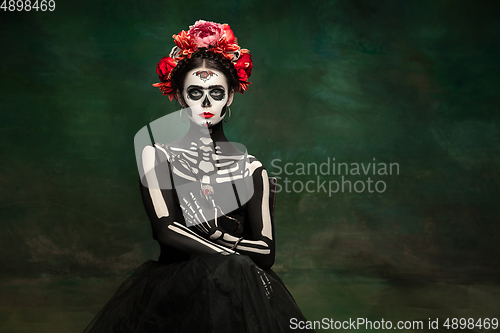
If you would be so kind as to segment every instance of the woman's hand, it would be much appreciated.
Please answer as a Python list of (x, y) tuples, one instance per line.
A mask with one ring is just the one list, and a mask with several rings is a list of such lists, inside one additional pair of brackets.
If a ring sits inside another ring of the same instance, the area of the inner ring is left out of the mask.
[(214, 201), (211, 197), (203, 198), (199, 201), (192, 192), (188, 192), (187, 197), (182, 197), (182, 201), (181, 206), (186, 224), (188, 227), (192, 226), (198, 229), (203, 234), (207, 236), (212, 240), (218, 240), (223, 236), (224, 232), (220, 227), (217, 222), (218, 209)]

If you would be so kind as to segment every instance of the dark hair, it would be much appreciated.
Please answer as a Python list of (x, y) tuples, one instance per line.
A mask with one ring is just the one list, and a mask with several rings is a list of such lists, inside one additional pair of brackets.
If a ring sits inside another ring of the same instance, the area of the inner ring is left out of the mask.
[(180, 61), (172, 71), (171, 75), (173, 88), (182, 91), (184, 86), (184, 82), (188, 72), (198, 67), (205, 67), (220, 71), (226, 76), (229, 90), (236, 89), (239, 85), (238, 74), (231, 61), (224, 58), (220, 55), (216, 53), (206, 51), (202, 51), (192, 55), (190, 59), (186, 58)]

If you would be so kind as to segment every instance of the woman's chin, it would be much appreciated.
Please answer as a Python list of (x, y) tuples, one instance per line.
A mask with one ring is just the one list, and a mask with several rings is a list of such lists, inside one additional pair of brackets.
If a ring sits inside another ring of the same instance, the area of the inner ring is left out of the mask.
[(192, 121), (192, 125), (194, 125), (202, 130), (205, 129), (210, 128), (214, 125), (211, 122), (207, 121), (201, 121), (203, 122), (196, 121)]
[(200, 122), (193, 122), (198, 126), (204, 128), (210, 128), (216, 125), (218, 122), (216, 123), (209, 120), (204, 120)]

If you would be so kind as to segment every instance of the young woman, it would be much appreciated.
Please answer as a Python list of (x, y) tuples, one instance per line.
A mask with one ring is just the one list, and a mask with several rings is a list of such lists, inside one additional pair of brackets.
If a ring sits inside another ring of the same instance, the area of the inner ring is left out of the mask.
[[(291, 323), (305, 320), (290, 294), (278, 276), (271, 270), (275, 256), (274, 229), (270, 209), (270, 188), (268, 175), (263, 165), (240, 145), (228, 142), (223, 130), (224, 120), (229, 120), (234, 93), (246, 91), (252, 67), (249, 51), (239, 47), (229, 26), (199, 20), (189, 31), (174, 35), (176, 45), (169, 56), (162, 59), (156, 68), (162, 83), (154, 84), (173, 100), (177, 99), (189, 121), (188, 132), (178, 139), (167, 143), (154, 143), (155, 134), (150, 132), (153, 142), (143, 148), (138, 160), (141, 177), (141, 191), (145, 207), (152, 225), (153, 235), (162, 248), (159, 260), (146, 262), (127, 280), (84, 332), (280, 332), (297, 331)], [(162, 125), (162, 131), (172, 130), (177, 126), (171, 119)]]

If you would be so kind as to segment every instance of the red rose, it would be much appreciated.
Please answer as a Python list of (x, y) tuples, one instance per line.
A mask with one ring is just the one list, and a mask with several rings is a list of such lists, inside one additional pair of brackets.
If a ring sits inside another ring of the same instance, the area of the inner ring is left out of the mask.
[(170, 79), (170, 74), (172, 70), (176, 65), (175, 60), (169, 57), (163, 57), (160, 61), (157, 66), (157, 72), (159, 76), (160, 81), (165, 82)]
[(228, 43), (233, 44), (231, 43), (235, 43), (235, 38), (234, 34), (231, 29), (229, 25), (227, 24), (223, 24), (224, 34), (225, 32), (225, 37)]
[(234, 66), (237, 71), (239, 80), (244, 82), (248, 80), (248, 78), (251, 74), (253, 66), (252, 60), (251, 59), (251, 55), (247, 53), (243, 53), (240, 57)]

